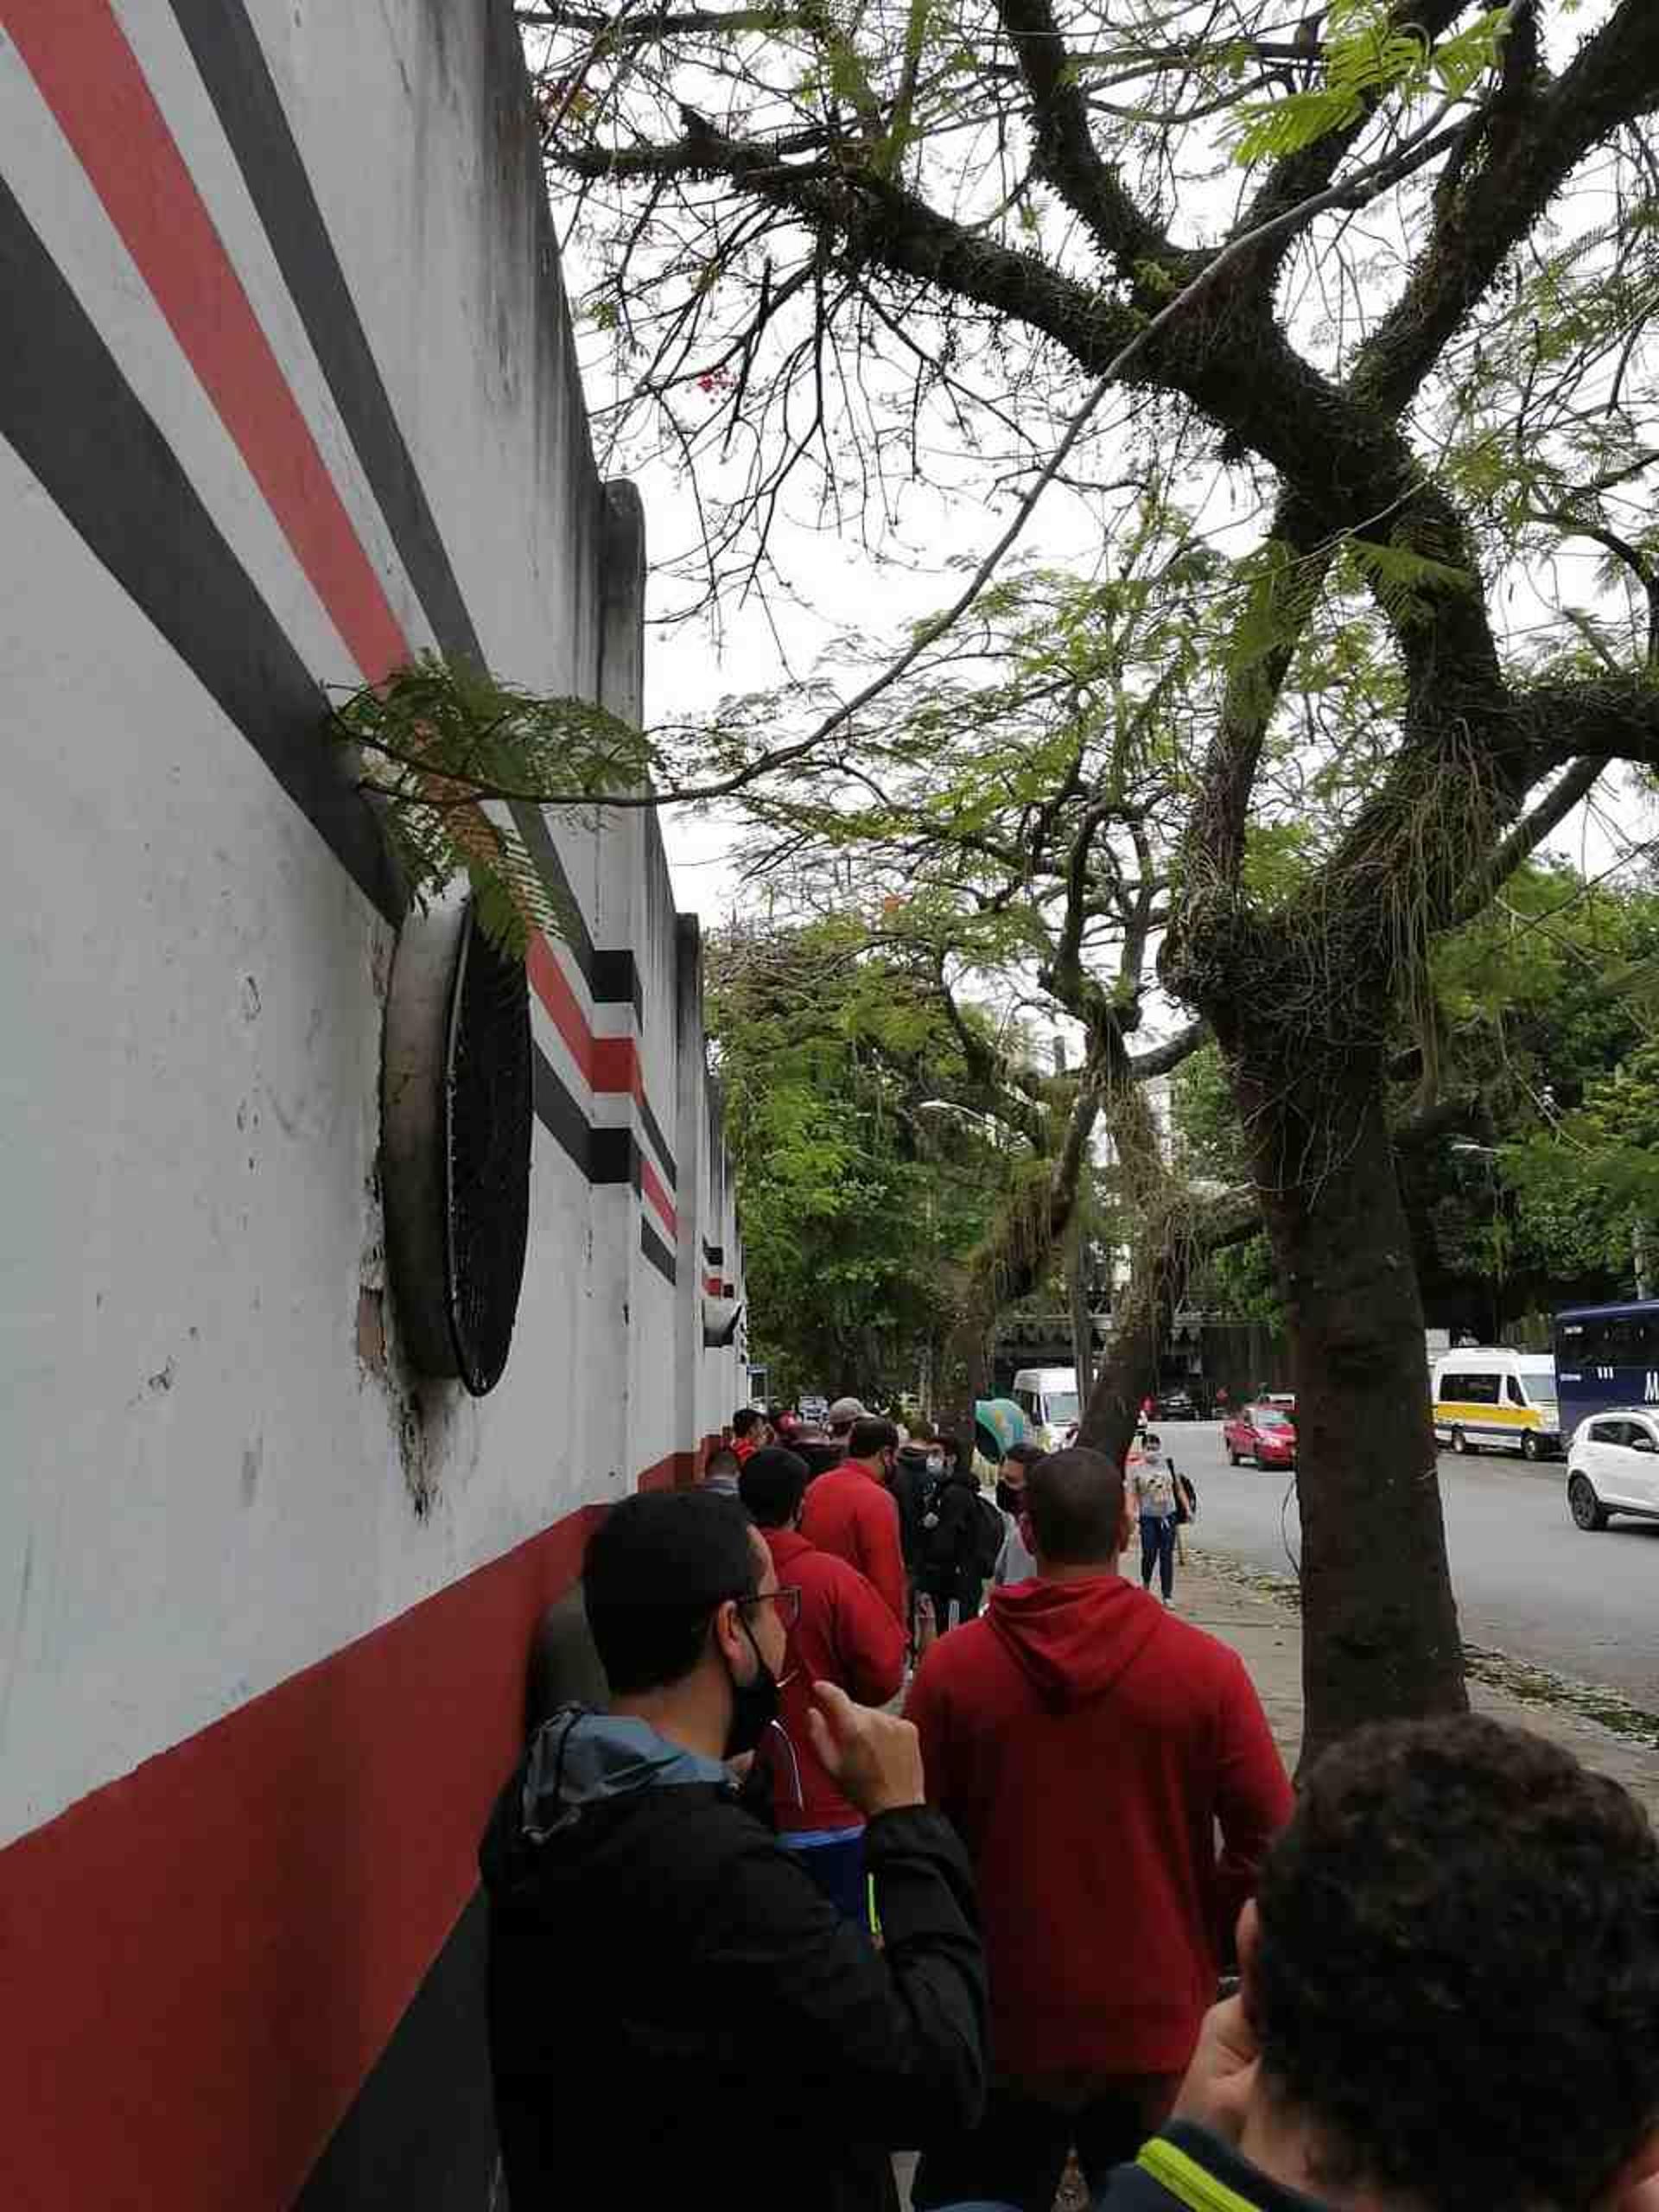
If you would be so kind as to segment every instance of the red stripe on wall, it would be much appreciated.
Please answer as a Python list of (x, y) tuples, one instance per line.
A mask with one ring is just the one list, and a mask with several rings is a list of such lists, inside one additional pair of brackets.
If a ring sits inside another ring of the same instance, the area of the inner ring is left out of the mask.
[[(0, 2202), (24, 2212), (92, 2203), (183, 2212), (273, 2212), (290, 2202), (382, 2050), (476, 1885), (476, 1844), (494, 1793), (518, 1754), (527, 1654), (541, 1612), (576, 1580), (588, 1535), (605, 1509), (589, 1505), (77, 1803), (0, 1852), (0, 1984), (6, 1989), (8, 2065), (0, 2071)], [(679, 1450), (638, 1475), (641, 1491), (690, 1487), (702, 1453)]]
[(653, 1205), (672, 1237), (677, 1237), (677, 1217), (671, 1198), (650, 1161), (641, 1151), (640, 1158), (641, 1186), (644, 1195)]
[(0, 1853), (0, 1982), (6, 1989), (8, 2063), (0, 2071), (0, 2198), (9, 2208), (166, 2206), (173, 2212), (263, 2211), (289, 2205), (380, 2051), (476, 1885), (476, 1844), (493, 1796), (518, 1753), (527, 1653), (541, 1611), (574, 1580), (597, 1508), (585, 1508), (86, 1798)]
[[(643, 1109), (647, 1103), (637, 1043), (632, 1037), (596, 1034), (589, 1027), (576, 995), (553, 948), (543, 938), (531, 940), (526, 963), (531, 984), (586, 1083), (597, 1095), (630, 1095)], [(655, 1205), (671, 1237), (677, 1236), (677, 1218), (671, 1195), (642, 1153), (642, 1190)]]
[[(124, 242), (327, 612), (366, 679), (374, 683), (411, 658), (411, 649), (177, 145), (107, 0), (0, 0), (0, 16)], [(645, 1096), (637, 1046), (630, 1037), (595, 1036), (549, 944), (537, 937), (529, 954), (532, 983), (590, 1086), (601, 1093)]]
[(410, 658), (408, 644), (184, 160), (107, 0), (0, 0), (0, 19), (7, 29), (326, 610), (367, 678), (375, 681)]

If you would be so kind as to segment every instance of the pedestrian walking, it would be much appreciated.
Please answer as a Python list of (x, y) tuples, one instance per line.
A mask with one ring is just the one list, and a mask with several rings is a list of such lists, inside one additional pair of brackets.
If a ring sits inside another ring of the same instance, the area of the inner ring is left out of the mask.
[(1143, 1589), (1150, 1587), (1155, 1567), (1166, 1605), (1173, 1603), (1175, 1550), (1181, 1515), (1187, 1510), (1180, 1479), (1155, 1433), (1148, 1432), (1129, 1459), (1127, 1471), (1141, 1541), (1141, 1580)]
[(1000, 1587), (1031, 1580), (1037, 1573), (1036, 1559), (1025, 1536), (1026, 1486), (1028, 1469), (1044, 1456), (1040, 1446), (1027, 1440), (1010, 1445), (1001, 1463), (996, 1483), (996, 1503), (1005, 1519), (1006, 1531), (993, 1573), (993, 1583)]
[(957, 1439), (942, 1435), (937, 1440), (941, 1463), (930, 1475), (924, 1496), (919, 1549), (919, 1580), (930, 1600), (939, 1632), (978, 1616), (984, 1578), (995, 1562), (1004, 1534), (1001, 1522), (971, 1471), (963, 1465)]
[(765, 1414), (753, 1407), (745, 1407), (734, 1412), (731, 1423), (732, 1446), (741, 1465), (753, 1452), (771, 1441), (772, 1431)]
[(803, 1510), (801, 1528), (810, 1542), (845, 1560), (872, 1582), (900, 1624), (907, 1616), (906, 1589), (898, 1506), (890, 1489), (899, 1445), (897, 1427), (885, 1421), (866, 1416), (855, 1419), (849, 1432), (846, 1457), (840, 1465), (810, 1482)]
[(756, 1452), (741, 1470), (741, 1500), (767, 1545), (781, 1585), (799, 1590), (798, 1618), (789, 1633), (789, 1668), (781, 1683), (783, 1744), (766, 1746), (777, 1833), (844, 1916), (868, 1929), (864, 1818), (824, 1765), (814, 1747), (810, 1726), (816, 1684), (835, 1683), (859, 1704), (880, 1707), (896, 1696), (902, 1684), (906, 1643), (905, 1630), (871, 1584), (855, 1567), (812, 1545), (798, 1528), (808, 1477), (804, 1462), (785, 1448)]
[(923, 2209), (981, 2201), (1046, 2212), (1074, 2145), (1093, 2191), (1166, 2114), (1216, 1986), (1226, 1942), (1270, 1840), (1291, 1812), (1291, 1789), (1243, 1662), (1219, 1642), (1169, 1613), (1116, 1572), (1129, 1520), (1122, 1471), (1103, 1454), (1076, 1447), (1039, 1459), (1026, 1471), (1026, 1510), (1038, 1562), (1036, 1579), (992, 1591), (984, 1617), (942, 1638), (923, 1658), (906, 1701), (921, 1738), (931, 1799), (962, 1835), (975, 1866), (990, 1975), (992, 2088), (979, 2129), (925, 2140), (912, 2202)]
[(705, 1462), (702, 1487), (712, 1493), (734, 1498), (738, 1496), (738, 1478), (741, 1460), (734, 1447), (721, 1443), (710, 1448)]

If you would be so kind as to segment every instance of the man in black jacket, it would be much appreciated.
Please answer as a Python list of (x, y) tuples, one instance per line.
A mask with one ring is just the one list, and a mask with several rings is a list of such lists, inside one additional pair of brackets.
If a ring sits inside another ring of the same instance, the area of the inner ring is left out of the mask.
[(938, 1473), (931, 1473), (923, 1497), (918, 1548), (918, 1582), (930, 1598), (939, 1632), (978, 1616), (983, 1578), (978, 1561), (982, 1525), (980, 1487), (955, 1438), (937, 1434), (934, 1447), (943, 1463)]
[(822, 1684), (810, 1723), (817, 1755), (868, 1819), (867, 1856), (885, 1942), (878, 1955), (746, 1806), (722, 1762), (773, 1738), (794, 1592), (779, 1589), (768, 1548), (732, 1501), (696, 1493), (641, 1495), (615, 1506), (588, 1548), (583, 1603), (613, 1695), (608, 1713), (568, 1706), (543, 1722), (496, 1806), (480, 1853), (490, 1906), (490, 2029), (498, 2120), (512, 2212), (610, 2202), (719, 2204), (724, 2212), (881, 2212), (895, 2202), (889, 2152), (975, 2124), (982, 2103), (985, 1988), (971, 1879), (954, 1832), (926, 1807), (916, 1731)]

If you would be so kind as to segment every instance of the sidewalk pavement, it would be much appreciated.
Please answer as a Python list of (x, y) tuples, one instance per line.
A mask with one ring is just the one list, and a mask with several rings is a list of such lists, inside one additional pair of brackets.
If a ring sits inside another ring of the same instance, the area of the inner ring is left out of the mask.
[[(1294, 1773), (1300, 1756), (1302, 1730), (1300, 1618), (1293, 1599), (1261, 1586), (1265, 1580), (1223, 1555), (1206, 1555), (1190, 1531), (1183, 1533), (1187, 1562), (1176, 1572), (1175, 1602), (1179, 1617), (1210, 1632), (1239, 1653), (1251, 1676), (1288, 1770)], [(1529, 1729), (1572, 1751), (1586, 1766), (1621, 1783), (1659, 1824), (1659, 1746), (1637, 1732), (1621, 1733), (1551, 1696), (1551, 1689), (1563, 1687), (1523, 1666), (1503, 1667), (1495, 1655), (1484, 1655), (1469, 1684), (1474, 1710)], [(1533, 1693), (1522, 1695), (1487, 1675), (1505, 1676)], [(1605, 1699), (1608, 1710), (1618, 1710), (1623, 1700)]]

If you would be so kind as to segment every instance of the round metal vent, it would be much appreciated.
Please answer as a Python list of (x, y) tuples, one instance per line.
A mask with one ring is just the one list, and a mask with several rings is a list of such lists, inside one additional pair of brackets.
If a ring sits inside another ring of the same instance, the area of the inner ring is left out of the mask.
[(532, 1099), (528, 985), (524, 964), (499, 955), (477, 928), (472, 902), (409, 918), (399, 938), (386, 1014), (383, 1096), (383, 1160), (389, 1271), (402, 1337), (413, 1363), (424, 1374), (458, 1376), (470, 1393), (481, 1396), (498, 1382), (508, 1358), (527, 1246)]

